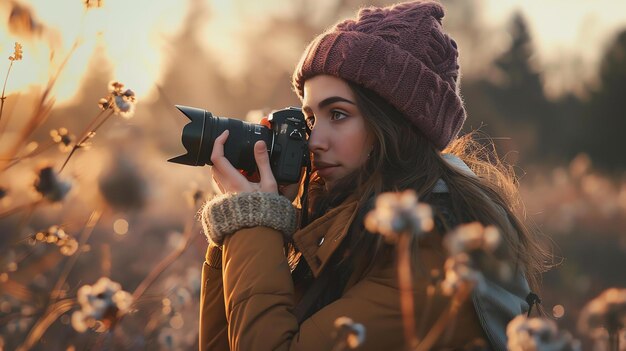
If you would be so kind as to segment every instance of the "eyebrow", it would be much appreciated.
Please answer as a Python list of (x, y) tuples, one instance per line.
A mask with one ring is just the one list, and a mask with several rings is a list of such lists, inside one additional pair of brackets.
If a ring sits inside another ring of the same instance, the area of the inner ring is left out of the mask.
[[(319, 101), (318, 107), (319, 109), (323, 109), (325, 107), (333, 103), (338, 102), (345, 102), (350, 104), (355, 105), (355, 103), (349, 100), (339, 96), (333, 96), (325, 99), (320, 102)], [(311, 108), (309, 106), (305, 106), (304, 105), (303, 110), (307, 112), (311, 112)]]

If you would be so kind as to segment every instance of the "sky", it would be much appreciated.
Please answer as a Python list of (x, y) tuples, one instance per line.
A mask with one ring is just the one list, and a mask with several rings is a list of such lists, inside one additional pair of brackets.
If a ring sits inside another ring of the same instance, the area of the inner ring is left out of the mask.
[[(103, 48), (104, 59), (112, 63), (115, 76), (123, 77), (128, 86), (133, 86), (139, 97), (149, 94), (154, 81), (158, 81), (167, 61), (167, 50), (172, 50), (170, 40), (178, 31), (186, 14), (188, 2), (179, 0), (105, 0), (102, 8), (85, 10), (81, 0), (20, 0), (21, 5), (32, 10), (34, 20), (47, 30), (32, 40), (25, 40), (7, 28), (9, 7), (18, 0), (3, 0), (0, 4), (0, 75), (1, 77), (11, 63), (2, 59), (12, 54), (14, 41), (19, 40), (24, 46), (24, 61), (15, 63), (12, 68), (11, 79), (7, 85), (7, 92), (19, 91), (37, 83), (45, 82), (69, 54), (74, 43), (79, 42), (61, 76), (56, 93), (59, 102), (67, 101), (76, 95), (81, 79), (90, 68), (87, 64), (97, 46)], [(558, 91), (582, 80), (577, 76), (581, 65), (587, 68), (594, 67), (605, 48), (618, 28), (626, 28), (626, 0), (476, 0), (480, 3), (482, 23), (500, 34), (513, 12), (520, 9), (528, 21), (537, 51), (537, 62), (543, 66), (548, 77), (561, 77), (546, 87)], [(210, 50), (229, 53), (222, 63), (227, 68), (237, 67), (246, 50), (236, 44), (243, 27), (248, 29), (263, 25), (267, 13), (288, 13), (296, 3), (292, 0), (245, 1), (206, 0), (207, 5), (211, 7), (212, 20), (207, 22), (201, 36), (203, 44)], [(295, 62), (301, 53), (295, 52), (286, 58)], [(332, 0), (318, 0), (315, 4), (322, 6)], [(594, 70), (586, 69), (586, 80)], [(322, 10), (317, 15), (327, 15)]]

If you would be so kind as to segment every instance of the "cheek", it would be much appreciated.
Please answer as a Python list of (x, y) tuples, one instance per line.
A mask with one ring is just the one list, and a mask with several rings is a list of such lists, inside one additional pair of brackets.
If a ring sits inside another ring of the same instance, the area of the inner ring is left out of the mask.
[(339, 145), (338, 149), (340, 153), (345, 165), (353, 169), (360, 167), (367, 158), (367, 155), (369, 151), (367, 144), (367, 135), (364, 128), (356, 128), (342, 134), (338, 141)]

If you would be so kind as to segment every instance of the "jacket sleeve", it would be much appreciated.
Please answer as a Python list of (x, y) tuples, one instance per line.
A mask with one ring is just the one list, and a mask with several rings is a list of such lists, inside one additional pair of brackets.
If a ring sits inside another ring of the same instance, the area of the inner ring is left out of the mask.
[[(225, 308), (229, 327), (229, 342), (232, 350), (320, 350), (331, 349), (333, 345), (334, 320), (344, 315), (365, 326), (366, 338), (361, 350), (401, 349), (403, 345), (402, 325), (397, 286), (395, 280), (395, 266), (373, 273), (353, 286), (338, 300), (327, 306), (299, 325), (294, 314), (294, 289), (288, 265), (283, 250), (283, 238), (280, 232), (266, 227), (245, 228), (225, 238), (223, 248)], [(455, 323), (458, 327), (446, 344), (462, 346), (474, 339), (484, 337), (471, 301), (466, 301)], [(428, 274), (424, 274), (416, 283), (416, 307), (424, 310), (426, 303), (426, 288), (429, 282)], [(433, 306), (423, 322), (429, 327), (437, 317), (450, 302), (443, 300), (430, 300)], [(443, 259), (437, 258), (430, 263), (436, 265), (443, 264)], [(416, 310), (418, 316), (425, 315)]]
[(202, 280), (200, 306), (199, 347), (200, 350), (229, 350), (227, 330), (227, 324), (224, 303), (224, 295), (221, 264), (222, 254), (221, 249), (211, 244), (208, 249), (202, 271)]

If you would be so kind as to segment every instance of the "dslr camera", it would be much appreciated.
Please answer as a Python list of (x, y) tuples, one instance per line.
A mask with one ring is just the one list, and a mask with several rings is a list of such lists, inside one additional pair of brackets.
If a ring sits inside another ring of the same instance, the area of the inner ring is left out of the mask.
[(303, 114), (300, 108), (290, 107), (271, 113), (268, 118), (271, 127), (247, 122), (237, 119), (214, 116), (208, 111), (192, 107), (175, 105), (191, 122), (184, 126), (182, 133), (182, 144), (188, 153), (169, 159), (169, 162), (195, 166), (213, 165), (210, 159), (215, 139), (225, 130), (229, 130), (229, 136), (224, 146), (224, 155), (235, 168), (242, 170), (248, 174), (254, 173), (257, 169), (253, 148), (255, 143), (260, 140), (265, 142), (268, 150), (272, 171), (278, 184), (292, 184), (299, 181), (302, 169), (310, 164), (309, 153), (307, 145), (307, 129)]

